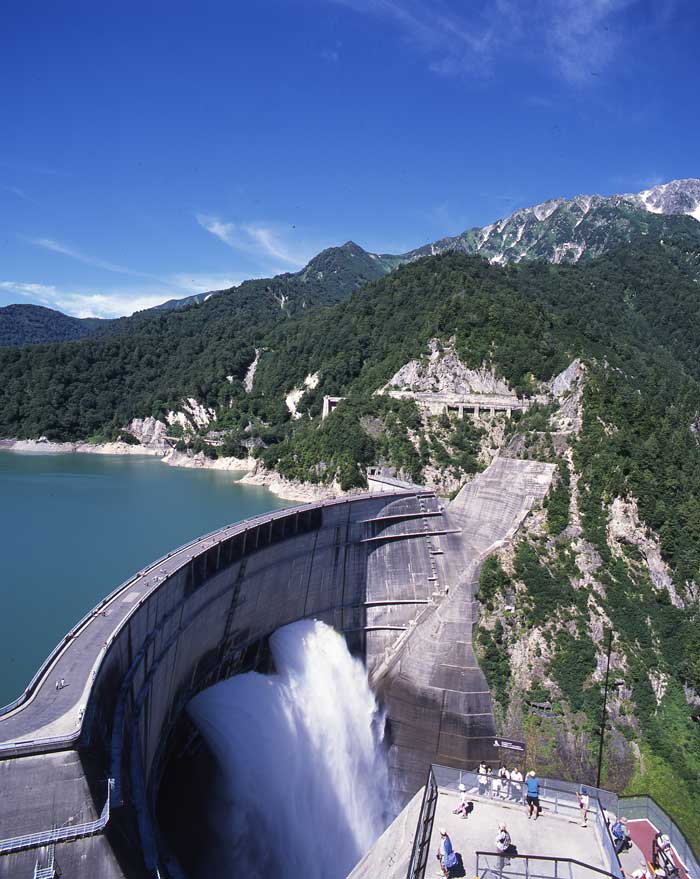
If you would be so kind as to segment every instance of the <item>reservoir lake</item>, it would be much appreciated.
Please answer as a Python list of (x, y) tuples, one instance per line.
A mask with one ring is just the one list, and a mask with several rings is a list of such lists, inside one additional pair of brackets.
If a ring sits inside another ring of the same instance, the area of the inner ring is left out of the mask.
[(205, 469), (197, 470), (169, 467), (153, 457), (82, 454), (24, 454), (0, 452), (0, 701), (0, 706), (16, 698), (29, 682), (41, 663), (67, 631), (90, 609), (134, 572), (180, 545), (217, 528), (271, 510), (291, 505), (261, 487), (237, 484), (238, 473)]

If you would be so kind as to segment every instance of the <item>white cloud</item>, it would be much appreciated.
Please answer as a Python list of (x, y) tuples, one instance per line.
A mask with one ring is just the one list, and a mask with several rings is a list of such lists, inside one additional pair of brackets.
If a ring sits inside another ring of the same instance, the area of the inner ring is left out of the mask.
[(196, 218), (200, 226), (235, 250), (250, 254), (265, 263), (274, 260), (296, 267), (301, 267), (306, 264), (313, 254), (306, 248), (294, 247), (287, 242), (281, 229), (278, 225), (264, 224), (224, 222), (213, 216), (197, 213)]
[(46, 284), (8, 281), (1, 281), (0, 291), (28, 299), (35, 303), (59, 310), (77, 317), (91, 317), (110, 318), (124, 316), (143, 309), (153, 307), (172, 297), (159, 290), (127, 289), (116, 289), (101, 293), (67, 290)]
[[(620, 24), (618, 15), (641, 0), (529, 0), (494, 0), (468, 4), (468, 13), (464, 13), (464, 5), (446, 0), (327, 0), (363, 14), (371, 15), (393, 24), (410, 44), (425, 55), (433, 72), (446, 76), (465, 75), (484, 77), (491, 74), (500, 60), (518, 58), (530, 64), (542, 63), (569, 82), (578, 85), (595, 80), (616, 58), (628, 35)], [(651, 23), (650, 27), (662, 27), (669, 18), (668, 14)]]

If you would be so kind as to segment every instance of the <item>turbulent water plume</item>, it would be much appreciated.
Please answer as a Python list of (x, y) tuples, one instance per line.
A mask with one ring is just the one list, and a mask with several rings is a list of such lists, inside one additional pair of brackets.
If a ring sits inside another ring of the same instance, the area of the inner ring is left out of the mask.
[(281, 628), (269, 639), (277, 673), (267, 676), (252, 672), (229, 679), (195, 696), (188, 709), (218, 761), (221, 776), (220, 789), (214, 794), (211, 821), (217, 844), (202, 862), (201, 876), (288, 877), (292, 879), (339, 879), (346, 876), (393, 817), (383, 736), (384, 719), (371, 692), (362, 663), (350, 656), (343, 637), (322, 622), (306, 620)]

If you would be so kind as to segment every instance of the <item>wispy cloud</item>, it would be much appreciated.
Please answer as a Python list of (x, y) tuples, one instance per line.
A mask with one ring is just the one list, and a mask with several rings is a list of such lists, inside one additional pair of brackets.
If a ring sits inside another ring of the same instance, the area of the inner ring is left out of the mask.
[[(328, 0), (361, 13), (383, 19), (399, 30), (407, 41), (426, 56), (430, 69), (439, 74), (451, 76), (458, 75), (489, 76), (502, 59), (516, 57), (531, 65), (544, 63), (550, 70), (570, 83), (579, 85), (593, 81), (609, 66), (628, 37), (620, 15), (642, 0), (529, 0), (484, 0), (468, 4), (468, 13), (464, 13), (464, 4), (442, 0)], [(652, 26), (663, 26), (667, 17), (655, 19)]]
[(149, 273), (133, 270), (125, 266), (106, 261), (90, 255), (50, 238), (28, 238), (30, 243), (41, 248), (72, 258), (85, 264), (105, 270), (109, 272), (154, 280), (163, 282), (163, 279)]
[(32, 202), (34, 201), (31, 197), (27, 195), (25, 191), (18, 187), (5, 185), (0, 185), (0, 190), (14, 195), (19, 198), (23, 200)]
[(131, 314), (136, 311), (155, 306), (170, 298), (161, 291), (125, 290), (111, 290), (107, 292), (97, 293), (68, 290), (45, 284), (10, 281), (1, 281), (0, 291), (24, 298), (36, 303), (65, 312), (77, 317), (91, 317), (112, 318)]
[(289, 242), (278, 225), (251, 223), (224, 222), (217, 217), (198, 213), (195, 218), (201, 227), (235, 250), (249, 254), (266, 264), (271, 260), (283, 263), (288, 266), (299, 267), (305, 265), (313, 254), (305, 247), (300, 247)]

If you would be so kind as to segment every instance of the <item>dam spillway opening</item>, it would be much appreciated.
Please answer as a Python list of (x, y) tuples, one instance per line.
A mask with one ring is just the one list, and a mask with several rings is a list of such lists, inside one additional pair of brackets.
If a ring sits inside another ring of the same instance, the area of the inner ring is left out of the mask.
[(268, 639), (275, 670), (271, 675), (252, 671), (223, 681), (195, 696), (187, 710), (204, 740), (209, 757), (196, 761), (200, 777), (195, 797), (188, 802), (187, 811), (203, 816), (202, 830), (185, 843), (188, 850), (179, 852), (194, 877), (286, 875), (325, 879), (344, 878), (396, 815), (398, 807), (391, 793), (384, 735), (385, 717), (369, 687), (363, 662), (351, 656), (342, 635), (321, 621), (302, 620), (279, 629)]

